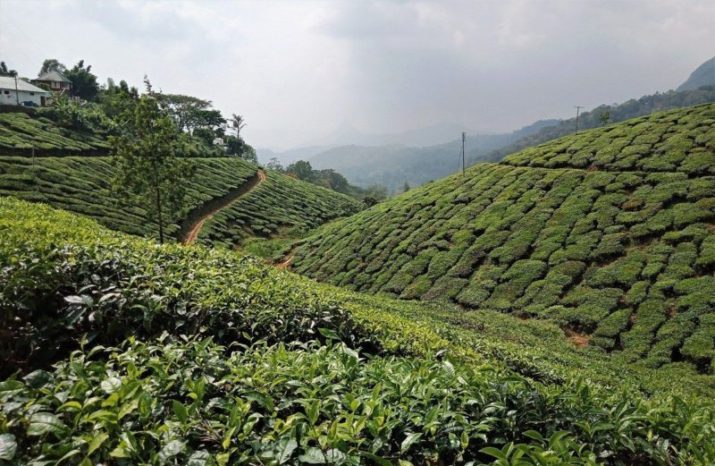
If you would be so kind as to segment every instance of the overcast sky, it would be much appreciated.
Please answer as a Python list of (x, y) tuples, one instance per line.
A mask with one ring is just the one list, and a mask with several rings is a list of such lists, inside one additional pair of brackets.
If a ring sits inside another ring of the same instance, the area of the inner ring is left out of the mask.
[(245, 138), (256, 147), (284, 148), (312, 141), (346, 123), (368, 133), (393, 133), (446, 122), (465, 125), (473, 131), (491, 132), (512, 130), (541, 118), (570, 116), (574, 105), (594, 106), (675, 88), (698, 65), (715, 54), (715, 0), (580, 1), (576, 0), (414, 1), (178, 1), (0, 0), (0, 58), (23, 76), (35, 77), (44, 58), (57, 58), (68, 66), (83, 58), (104, 83), (109, 76), (139, 86), (146, 73), (156, 87), (168, 92), (191, 94), (211, 100), (224, 114), (239, 113), (247, 119)]

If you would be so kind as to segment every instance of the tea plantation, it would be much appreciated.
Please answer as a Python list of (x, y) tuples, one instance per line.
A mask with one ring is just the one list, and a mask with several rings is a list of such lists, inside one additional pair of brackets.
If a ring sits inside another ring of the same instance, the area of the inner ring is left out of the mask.
[(247, 195), (220, 211), (206, 223), (199, 236), (199, 242), (205, 244), (214, 244), (239, 245), (247, 239), (253, 237), (299, 236), (303, 233), (337, 217), (343, 217), (357, 212), (363, 207), (362, 203), (346, 195), (295, 179), (273, 171), (266, 171), (267, 179)]
[(110, 148), (106, 140), (94, 134), (87, 133), (61, 128), (51, 121), (43, 118), (34, 118), (22, 113), (1, 113), (0, 118), (0, 153), (7, 155), (57, 155), (63, 155), (68, 152), (77, 155), (89, 155), (106, 154)]
[[(110, 157), (44, 157), (0, 156), (0, 195), (9, 195), (36, 202), (44, 202), (56, 207), (92, 217), (109, 228), (138, 235), (149, 236), (156, 234), (157, 225), (148, 219), (147, 214), (143, 209), (120, 202), (111, 190), (113, 168)], [(359, 202), (341, 194), (277, 174), (271, 173), (259, 192), (251, 193), (233, 204), (227, 221), (221, 221), (221, 217), (205, 225), (201, 232), (211, 241), (218, 240), (232, 245), (249, 236), (273, 237), (280, 234), (285, 229), (311, 229), (328, 220), (356, 212), (362, 207)], [(257, 167), (238, 158), (191, 158), (195, 168), (195, 175), (187, 186), (188, 208), (174, 219), (169, 231), (174, 237), (178, 235), (182, 221), (190, 215), (192, 210), (215, 198), (220, 197), (238, 188), (256, 173)]]
[[(558, 346), (553, 324), (486, 312), (487, 320), (450, 322), (427, 305), (367, 296), (319, 284), (227, 250), (165, 245), (107, 230), (88, 218), (5, 197), (0, 199), (0, 349), (3, 362), (0, 386), (0, 460), (12, 464), (180, 464), (203, 465), (252, 464), (369, 464), (398, 466), (432, 464), (614, 464), (708, 464), (715, 460), (715, 412), (711, 394), (680, 393), (663, 387), (649, 399), (634, 383), (661, 371), (601, 365), (609, 357), (595, 353), (581, 360), (576, 349), (528, 361), (530, 342), (514, 351), (518, 334)], [(577, 380), (578, 375), (597, 378), (602, 370), (615, 372), (611, 387)], [(517, 331), (494, 338), (507, 318)]]
[(446, 301), (464, 310), (479, 309), (514, 314), (522, 318), (543, 318), (556, 322), (581, 345), (589, 345), (613, 354), (615, 359), (655, 367), (688, 365), (702, 374), (713, 374), (715, 361), (715, 104), (661, 113), (567, 137), (512, 155), (499, 164), (483, 164), (470, 168), (464, 177), (460, 174), (427, 185), (344, 220), (327, 225), (300, 243), (295, 253), (294, 270), (317, 279), (359, 290), (411, 299)]

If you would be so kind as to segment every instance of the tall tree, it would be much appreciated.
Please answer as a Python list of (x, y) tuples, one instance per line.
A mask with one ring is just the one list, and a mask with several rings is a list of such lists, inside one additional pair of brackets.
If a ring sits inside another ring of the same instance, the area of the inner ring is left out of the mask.
[(230, 120), (232, 128), (236, 129), (236, 137), (240, 139), (240, 132), (246, 125), (245, 120), (241, 115), (233, 114)]
[(218, 118), (221, 119), (219, 111), (211, 110), (212, 103), (210, 101), (191, 96), (179, 94), (173, 94), (155, 93), (148, 87), (148, 92), (152, 94), (158, 101), (162, 109), (166, 110), (180, 130), (189, 132), (191, 135), (197, 127), (201, 127), (205, 125), (206, 121), (217, 116), (211, 112), (218, 112)]
[(72, 69), (68, 70), (63, 74), (72, 82), (72, 94), (85, 100), (91, 101), (95, 100), (99, 91), (99, 85), (96, 76), (91, 73), (91, 64), (85, 67), (84, 60), (80, 60)]
[(58, 71), (64, 73), (66, 69), (65, 65), (60, 62), (56, 59), (45, 59), (40, 70), (38, 75), (41, 75), (47, 72), (52, 71)]
[(125, 198), (141, 204), (154, 218), (159, 228), (159, 239), (162, 244), (165, 239), (165, 226), (169, 218), (174, 217), (185, 205), (185, 180), (192, 176), (192, 166), (186, 159), (177, 157), (177, 150), (182, 139), (182, 135), (168, 115), (162, 111), (154, 97), (144, 95), (119, 116), (120, 134), (110, 138), (113, 148), (113, 159), (117, 169), (113, 185), (116, 191)]
[(0, 61), (0, 76), (4, 76), (15, 77), (17, 76), (17, 71), (8, 69), (8, 68), (4, 61)]

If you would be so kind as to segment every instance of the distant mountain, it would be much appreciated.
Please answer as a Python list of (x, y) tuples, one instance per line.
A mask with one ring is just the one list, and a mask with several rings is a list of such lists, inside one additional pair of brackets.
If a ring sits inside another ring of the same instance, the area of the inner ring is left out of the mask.
[(462, 132), (468, 130), (462, 125), (444, 122), (429, 126), (403, 132), (379, 134), (363, 133), (345, 121), (338, 128), (328, 135), (316, 141), (312, 141), (310, 145), (335, 146), (357, 145), (362, 146), (389, 146), (398, 145), (422, 147), (436, 145), (449, 142), (457, 138)]
[(328, 146), (305, 146), (282, 151), (276, 151), (266, 148), (260, 148), (256, 149), (258, 161), (264, 164), (269, 162), (273, 158), (278, 159), (282, 165), (286, 166), (298, 160), (307, 160), (315, 155), (331, 148)]
[[(392, 193), (402, 188), (405, 182), (415, 187), (432, 180), (446, 176), (461, 168), (461, 141), (453, 138), (450, 142), (423, 147), (417, 147), (402, 145), (382, 145), (378, 146), (356, 145), (347, 145), (331, 148), (308, 159), (314, 169), (324, 169), (331, 168), (344, 175), (350, 183), (363, 187), (378, 184), (386, 186)], [(542, 120), (511, 133), (488, 135), (468, 135), (466, 143), (466, 159), (473, 160), (482, 157), (498, 148), (532, 134), (546, 127), (557, 124), (560, 120)]]
[(715, 56), (702, 64), (694, 71), (686, 81), (677, 88), (678, 91), (690, 90), (694, 90), (704, 86), (715, 86)]
[[(648, 115), (654, 112), (715, 102), (715, 87), (710, 86), (688, 91), (672, 91), (644, 96), (638, 99), (632, 99), (620, 104), (602, 105), (580, 115), (579, 120), (579, 128), (588, 129), (618, 122), (635, 117)], [(484, 160), (499, 160), (508, 155), (528, 147), (534, 146), (575, 132), (576, 122), (574, 118), (559, 121), (556, 125), (544, 127), (485, 155), (482, 154), (469, 158), (470, 165)], [(606, 122), (605, 115), (609, 116)]]

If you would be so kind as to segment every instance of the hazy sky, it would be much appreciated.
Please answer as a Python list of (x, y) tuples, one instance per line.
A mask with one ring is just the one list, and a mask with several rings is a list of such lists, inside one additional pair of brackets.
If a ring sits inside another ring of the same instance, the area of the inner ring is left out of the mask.
[(507, 131), (541, 118), (570, 116), (576, 103), (589, 107), (674, 88), (698, 65), (715, 54), (715, 0), (580, 1), (576, 0), (412, 1), (178, 1), (0, 0), (0, 57), (24, 76), (35, 77), (44, 58), (57, 58), (68, 66), (83, 58), (103, 82), (110, 76), (138, 86), (146, 73), (157, 89), (207, 98), (226, 114), (241, 113), (248, 121), (244, 137), (254, 146), (280, 148), (313, 141), (345, 122), (369, 133), (393, 133), (444, 122), (463, 124), (475, 131)]

